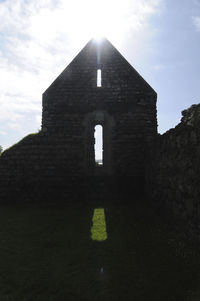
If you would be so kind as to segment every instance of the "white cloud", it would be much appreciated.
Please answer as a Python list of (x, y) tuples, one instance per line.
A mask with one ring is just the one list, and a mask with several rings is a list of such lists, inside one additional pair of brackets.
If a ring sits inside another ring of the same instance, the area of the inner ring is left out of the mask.
[(163, 0), (125, 0), (121, 1), (113, 0), (56, 0), (58, 1), (50, 0), (7, 0), (0, 3), (0, 105), (0, 129), (1, 127), (1, 122), (4, 122), (4, 129), (8, 126), (19, 130), (26, 127), (26, 114), (30, 113), (34, 116), (32, 128), (37, 128), (41, 117), (38, 115), (41, 110), (41, 96), (48, 86), (92, 36), (94, 32), (94, 28), (102, 28), (104, 23), (107, 32), (107, 36), (117, 47), (123, 39), (134, 32), (147, 31), (149, 17), (159, 13)]
[(6, 131), (2, 131), (1, 129), (0, 134), (1, 135), (6, 135), (7, 134)]
[(37, 125), (40, 126), (41, 124), (41, 115), (36, 115), (35, 118)]
[(196, 17), (193, 17), (193, 23), (197, 31), (200, 32), (200, 16)]
[(162, 64), (156, 64), (155, 66), (154, 64), (154, 69), (157, 71), (165, 70), (166, 69), (166, 65)]

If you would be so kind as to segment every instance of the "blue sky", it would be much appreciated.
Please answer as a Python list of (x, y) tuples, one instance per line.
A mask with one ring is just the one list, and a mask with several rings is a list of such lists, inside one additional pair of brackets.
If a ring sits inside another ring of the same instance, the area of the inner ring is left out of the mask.
[(42, 94), (51, 83), (94, 35), (99, 34), (104, 34), (154, 89), (158, 94), (158, 131), (162, 133), (175, 126), (180, 121), (181, 111), (193, 104), (200, 102), (200, 0), (104, 0), (100, 1), (94, 0), (28, 0), (0, 0), (0, 136), (0, 144), (5, 149), (18, 141), (27, 134), (39, 131), (41, 122)]

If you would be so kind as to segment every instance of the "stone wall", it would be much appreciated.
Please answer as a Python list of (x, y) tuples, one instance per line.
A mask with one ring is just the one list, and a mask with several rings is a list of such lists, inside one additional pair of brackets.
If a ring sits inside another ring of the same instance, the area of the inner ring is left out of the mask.
[[(0, 159), (0, 200), (32, 200), (41, 202), (50, 200), (55, 201), (63, 198), (67, 201), (87, 198), (88, 194), (95, 195), (99, 194), (99, 183), (108, 190), (110, 182), (110, 192), (116, 189), (118, 194), (121, 190), (127, 193), (129, 187), (135, 189), (143, 186), (145, 175), (145, 158), (148, 151), (147, 144), (152, 144), (157, 134), (157, 115), (156, 108), (157, 94), (149, 85), (115, 48), (110, 42), (105, 39), (99, 44), (92, 39), (57, 78), (43, 94), (42, 127), (41, 132), (27, 137), (3, 153)], [(103, 125), (103, 166), (100, 168), (95, 165), (94, 145), (94, 129), (97, 124)], [(97, 87), (97, 72), (100, 68), (102, 72), (102, 87)]]
[(51, 201), (57, 202), (63, 199), (67, 202), (73, 201), (75, 199), (83, 199), (84, 194), (83, 191), (84, 182), (83, 172), (84, 168), (83, 163), (83, 154), (78, 150), (82, 147), (79, 139), (68, 135), (51, 135), (51, 137), (42, 132), (36, 134), (32, 134), (26, 137), (18, 143), (3, 153), (0, 158), (0, 200), (13, 202), (24, 201), (44, 202)]
[[(133, 177), (135, 181), (143, 177), (144, 183), (144, 161), (147, 141), (153, 141), (157, 134), (157, 117), (156, 106), (157, 94), (129, 63), (125, 59), (110, 42), (105, 39), (99, 44), (92, 39), (60, 75), (56, 79), (44, 93), (43, 100), (42, 131), (46, 131), (50, 135), (55, 132), (60, 133), (69, 133), (73, 136), (81, 136), (85, 147), (82, 151), (85, 153), (85, 173), (91, 175), (95, 175), (94, 148), (94, 125), (101, 124), (103, 128), (103, 159), (104, 163), (103, 168), (105, 175), (117, 177)], [(97, 88), (97, 70), (101, 68), (102, 80), (102, 86)]]
[(187, 226), (192, 227), (193, 231), (199, 232), (200, 228), (200, 104), (189, 107), (191, 108), (182, 112), (183, 116), (180, 123), (175, 128), (170, 130), (164, 134), (158, 136), (157, 142), (152, 151), (151, 159), (148, 164), (146, 179), (148, 193), (154, 201), (154, 204), (163, 212), (167, 213), (171, 216), (177, 217), (178, 220), (183, 220)]

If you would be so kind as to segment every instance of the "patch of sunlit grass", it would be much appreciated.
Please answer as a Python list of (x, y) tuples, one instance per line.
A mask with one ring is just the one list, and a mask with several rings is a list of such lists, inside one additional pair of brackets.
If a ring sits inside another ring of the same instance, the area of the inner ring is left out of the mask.
[(105, 216), (104, 209), (102, 208), (98, 208), (94, 210), (93, 218), (92, 220), (93, 224), (91, 230), (91, 236), (92, 240), (101, 241), (103, 241), (107, 239), (107, 235), (106, 226)]

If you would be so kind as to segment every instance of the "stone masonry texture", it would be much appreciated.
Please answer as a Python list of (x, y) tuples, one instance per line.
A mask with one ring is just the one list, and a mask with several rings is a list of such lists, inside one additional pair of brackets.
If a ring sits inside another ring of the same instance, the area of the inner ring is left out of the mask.
[[(90, 194), (94, 194), (97, 187), (108, 183), (120, 191), (121, 187), (126, 191), (130, 188), (144, 187), (145, 171), (145, 164), (148, 150), (147, 146), (156, 139), (157, 131), (156, 104), (157, 94), (137, 72), (113, 46), (108, 40), (104, 39), (100, 44), (91, 40), (57, 78), (43, 94), (42, 128), (39, 133), (30, 135), (3, 153), (0, 159), (0, 200), (17, 201), (57, 201), (61, 200), (68, 201), (84, 199)], [(95, 166), (94, 145), (94, 127), (98, 124), (103, 126), (103, 167)], [(102, 86), (97, 88), (97, 72), (100, 68), (102, 75)], [(101, 191), (106, 190), (103, 185)]]
[[(157, 117), (156, 104), (157, 94), (117, 50), (113, 46), (108, 40), (104, 39), (100, 44), (93, 40), (89, 42), (43, 94), (42, 109), (42, 127), (39, 133), (29, 135), (3, 153), (0, 157), (0, 202), (7, 202), (63, 202), (83, 201), (101, 196), (105, 200), (116, 199), (116, 197), (128, 195), (130, 200), (136, 192), (141, 193), (145, 191), (155, 208), (170, 216), (183, 221), (195, 234), (200, 235), (200, 111), (200, 105), (194, 105), (182, 112), (183, 117), (180, 123), (174, 128), (162, 135), (157, 134)], [(94, 142), (94, 127), (99, 124), (103, 126), (103, 166), (95, 165)], [(97, 72), (100, 68), (102, 76), (102, 86), (97, 88)]]
[(182, 112), (183, 116), (181, 122), (174, 128), (162, 135), (158, 135), (156, 143), (152, 148), (152, 152), (148, 161), (146, 176), (147, 188), (148, 193), (152, 200), (156, 208), (170, 216), (184, 223), (188, 229), (192, 230), (195, 235), (199, 236), (200, 231), (200, 104), (196, 105), (192, 105), (189, 109)]

